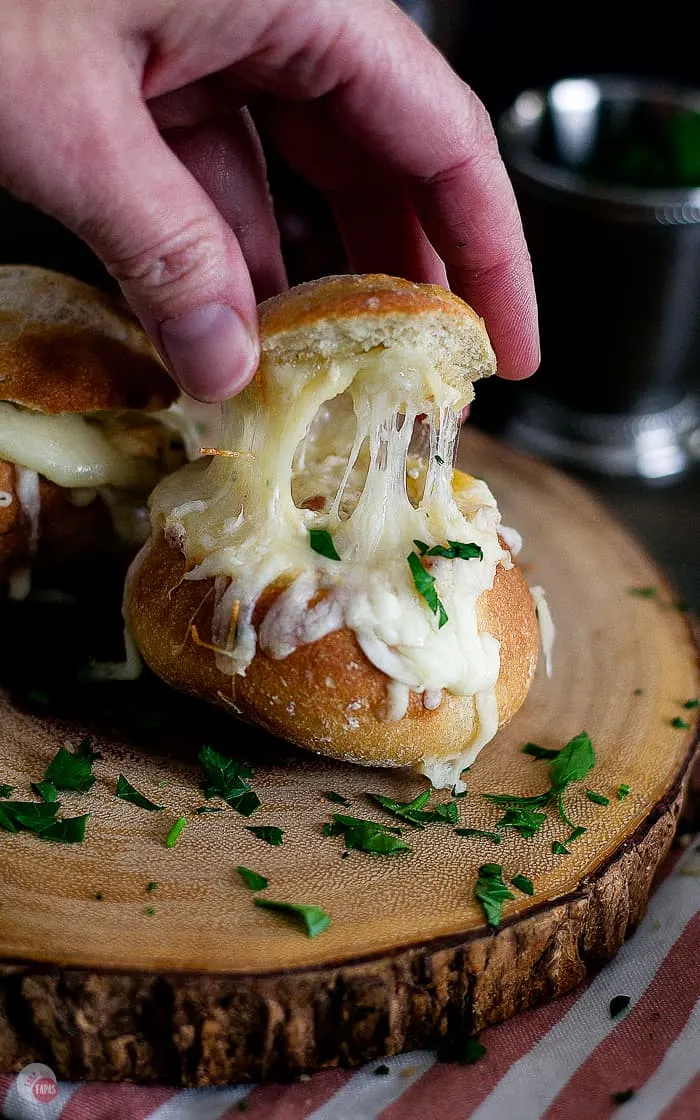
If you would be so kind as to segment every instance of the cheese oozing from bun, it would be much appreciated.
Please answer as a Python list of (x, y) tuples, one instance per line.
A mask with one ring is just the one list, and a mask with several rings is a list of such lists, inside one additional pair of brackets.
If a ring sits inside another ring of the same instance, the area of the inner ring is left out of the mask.
[[(367, 661), (385, 677), (385, 695), (372, 715), (380, 723), (404, 720), (412, 693), (420, 695), (426, 713), (439, 709), (445, 693), (474, 699), (476, 716), (467, 742), (461, 725), (437, 753), (416, 754), (417, 767), (439, 786), (451, 785), (500, 726), (496, 689), (501, 667), (499, 640), (480, 626), (479, 599), (493, 588), (498, 568), (512, 569), (511, 553), (499, 533), (500, 514), (486, 483), (452, 471), (461, 413), (473, 397), (472, 379), (495, 372), (495, 360), (483, 325), (465, 304), (443, 290), (382, 277), (342, 277), (303, 286), (261, 308), (262, 360), (254, 382), (224, 406), (220, 445), (210, 459), (189, 464), (158, 484), (151, 501), (153, 528), (185, 556), (184, 581), (211, 581), (214, 598), (210, 635), (203, 639), (193, 621), (192, 639), (206, 647), (220, 673), (232, 679), (231, 694), (260, 654), (281, 665), (297, 651), (337, 631), (350, 631)], [(257, 607), (273, 587), (279, 591), (260, 621)], [(287, 737), (296, 739), (292, 719)]]

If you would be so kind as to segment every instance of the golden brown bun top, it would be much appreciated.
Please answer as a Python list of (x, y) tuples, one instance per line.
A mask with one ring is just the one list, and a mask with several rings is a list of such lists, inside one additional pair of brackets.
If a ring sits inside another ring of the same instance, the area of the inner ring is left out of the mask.
[(179, 393), (139, 323), (122, 301), (69, 276), (36, 266), (0, 266), (0, 399), (49, 414), (131, 409), (155, 410), (165, 408), (175, 400)]
[(458, 384), (495, 373), (496, 361), (483, 321), (463, 300), (440, 286), (416, 283), (382, 274), (333, 276), (302, 284), (263, 303), (259, 309), (262, 353), (277, 361), (313, 360), (314, 356), (343, 358), (379, 346), (397, 346), (430, 351), (444, 380)]

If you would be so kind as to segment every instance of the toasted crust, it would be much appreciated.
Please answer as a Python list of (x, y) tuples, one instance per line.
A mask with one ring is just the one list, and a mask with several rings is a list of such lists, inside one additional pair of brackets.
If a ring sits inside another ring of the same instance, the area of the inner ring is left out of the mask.
[(387, 344), (428, 349), (444, 381), (462, 388), (478, 378), (496, 373), (496, 360), (482, 319), (460, 298), (440, 286), (414, 283), (398, 278), (379, 274), (373, 275), (328, 277), (302, 284), (263, 303), (259, 309), (262, 360), (258, 377), (265, 377), (265, 360), (296, 362), (319, 357), (347, 357), (349, 353), (366, 351)]
[(152, 410), (166, 408), (179, 394), (138, 321), (121, 301), (71, 277), (45, 269), (27, 266), (0, 266), (0, 399), (49, 414), (131, 409)]
[[(345, 628), (299, 648), (283, 660), (273, 660), (258, 649), (244, 677), (231, 677), (217, 668), (214, 652), (203, 643), (210, 643), (214, 593), (213, 580), (184, 581), (185, 561), (178, 547), (159, 534), (146, 545), (131, 570), (127, 600), (128, 619), (134, 638), (147, 664), (171, 685), (202, 697), (266, 728), (270, 732), (317, 752), (350, 761), (386, 766), (409, 765), (428, 755), (446, 757), (467, 746), (478, 730), (474, 699), (444, 693), (440, 707), (430, 711), (423, 706), (422, 697), (412, 692), (406, 716), (390, 723), (378, 716), (386, 697), (388, 678), (365, 657), (352, 631)], [(527, 695), (537, 662), (538, 634), (534, 603), (519, 567), (506, 570), (499, 565), (493, 589), (481, 596), (478, 604), (479, 626), (501, 642), (501, 669), (496, 689), (500, 727), (511, 719)], [(269, 587), (258, 603), (253, 621), (257, 628), (282, 588)]]

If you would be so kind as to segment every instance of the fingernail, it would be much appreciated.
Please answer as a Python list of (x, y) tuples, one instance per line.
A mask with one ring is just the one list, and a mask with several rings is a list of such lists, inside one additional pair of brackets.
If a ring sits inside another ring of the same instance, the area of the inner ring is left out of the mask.
[(233, 395), (247, 384), (256, 369), (259, 355), (258, 347), (240, 316), (227, 304), (213, 303), (162, 322), (160, 329), (161, 342), (174, 376), (183, 391), (198, 400), (208, 402), (220, 401)]

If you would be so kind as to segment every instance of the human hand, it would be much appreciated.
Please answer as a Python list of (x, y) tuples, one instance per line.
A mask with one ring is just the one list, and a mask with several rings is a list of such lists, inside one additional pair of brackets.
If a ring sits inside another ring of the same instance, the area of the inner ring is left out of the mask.
[(530, 266), (517, 208), (485, 109), (412, 22), (389, 0), (235, 0), (60, 0), (2, 0), (0, 7), (0, 67), (4, 87), (0, 110), (0, 183), (59, 219), (89, 244), (116, 279), (184, 390), (200, 400), (221, 400), (241, 389), (252, 378), (258, 359), (256, 301), (285, 288), (285, 274), (257, 125), (298, 172), (327, 195), (354, 271), (379, 271), (449, 285), (485, 318), (503, 377), (518, 378), (532, 374), (539, 361), (536, 307)]

